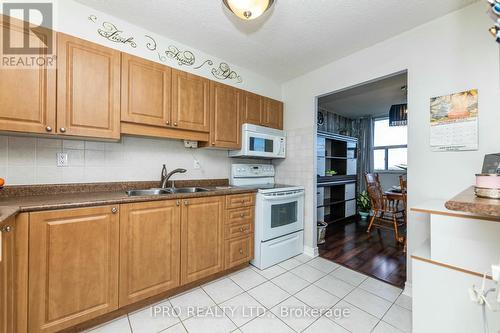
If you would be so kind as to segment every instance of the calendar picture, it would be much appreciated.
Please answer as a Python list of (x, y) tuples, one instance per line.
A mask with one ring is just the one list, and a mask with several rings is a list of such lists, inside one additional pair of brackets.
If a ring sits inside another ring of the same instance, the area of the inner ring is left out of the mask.
[(431, 98), (430, 107), (430, 118), (431, 122), (430, 133), (430, 143), (432, 151), (453, 151), (478, 150), (478, 90), (475, 89), (449, 95)]

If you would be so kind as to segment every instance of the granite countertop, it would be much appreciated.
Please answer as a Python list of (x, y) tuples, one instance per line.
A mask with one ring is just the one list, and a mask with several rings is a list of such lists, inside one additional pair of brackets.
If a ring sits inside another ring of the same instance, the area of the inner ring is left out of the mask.
[(117, 204), (187, 198), (214, 196), (257, 192), (253, 189), (229, 186), (227, 180), (220, 180), (175, 181), (176, 187), (186, 187), (195, 186), (210, 189), (205, 192), (169, 194), (154, 196), (137, 196), (129, 197), (125, 192), (126, 190), (158, 187), (158, 182), (101, 183), (85, 184), (17, 186), (5, 187), (0, 195), (0, 223), (19, 213), (58, 209), (62, 209)]
[(445, 203), (445, 207), (450, 210), (461, 211), (478, 214), (496, 217), (500, 217), (500, 200), (494, 199), (480, 198), (475, 195), (473, 185), (467, 189)]

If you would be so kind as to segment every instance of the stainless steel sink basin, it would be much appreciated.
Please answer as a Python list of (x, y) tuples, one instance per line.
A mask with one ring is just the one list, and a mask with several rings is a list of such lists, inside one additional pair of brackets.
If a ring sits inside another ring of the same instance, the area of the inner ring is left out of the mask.
[(156, 188), (140, 190), (130, 190), (125, 193), (129, 196), (152, 196), (165, 195), (179, 193), (188, 193), (205, 192), (210, 191), (209, 189), (197, 187), (182, 187), (178, 188)]
[(144, 190), (130, 190), (126, 192), (128, 196), (149, 196), (162, 195), (171, 194), (172, 192), (166, 189), (146, 189)]
[(178, 188), (167, 188), (166, 190), (170, 191), (170, 193), (188, 193), (205, 192), (210, 191), (209, 189), (197, 187), (182, 187)]

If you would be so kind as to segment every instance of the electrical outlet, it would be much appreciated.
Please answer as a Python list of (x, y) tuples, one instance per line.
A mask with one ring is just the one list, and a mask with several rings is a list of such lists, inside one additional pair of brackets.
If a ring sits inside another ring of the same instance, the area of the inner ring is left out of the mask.
[(57, 166), (60, 167), (64, 167), (68, 166), (68, 154), (66, 153), (57, 153)]
[(200, 162), (196, 159), (194, 159), (193, 164), (193, 168), (196, 169), (200, 169), (201, 167)]

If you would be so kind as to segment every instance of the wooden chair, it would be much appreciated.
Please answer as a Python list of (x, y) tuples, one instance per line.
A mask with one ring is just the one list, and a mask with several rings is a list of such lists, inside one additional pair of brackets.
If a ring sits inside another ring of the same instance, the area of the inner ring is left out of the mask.
[[(399, 179), (401, 191), (403, 197), (404, 213), (404, 220), (405, 226), (407, 223), (407, 175), (405, 174), (399, 176)], [(404, 247), (404, 252), (406, 252), (407, 248), (407, 239), (405, 236)]]
[(400, 220), (403, 216), (404, 210), (395, 205), (388, 200), (378, 182), (369, 183), (367, 178), (367, 192), (372, 206), (373, 216), (371, 217), (367, 232), (370, 233), (372, 228), (373, 227), (392, 230), (394, 231), (395, 238), (398, 243), (403, 243), (405, 238), (399, 235), (399, 229), (404, 223), (404, 219)]
[(380, 185), (379, 173), (366, 173), (365, 176), (366, 181), (367, 185), (367, 186), (371, 184), (376, 184)]

